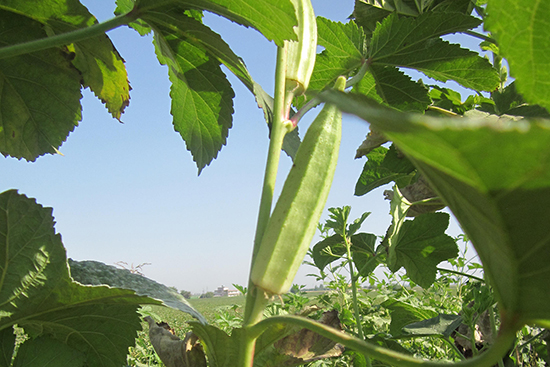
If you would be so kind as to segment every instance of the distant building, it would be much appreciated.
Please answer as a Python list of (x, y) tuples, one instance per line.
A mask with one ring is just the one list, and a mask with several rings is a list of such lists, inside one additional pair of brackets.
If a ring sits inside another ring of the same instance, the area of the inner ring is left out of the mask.
[(222, 286), (217, 288), (214, 292), (214, 297), (234, 297), (239, 295), (240, 294), (238, 290), (230, 290), (229, 288), (225, 287), (222, 285)]

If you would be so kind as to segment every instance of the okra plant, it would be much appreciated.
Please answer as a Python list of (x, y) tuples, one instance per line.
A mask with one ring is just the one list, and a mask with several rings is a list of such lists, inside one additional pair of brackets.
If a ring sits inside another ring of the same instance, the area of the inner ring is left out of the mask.
[[(524, 325), (550, 328), (550, 227), (546, 224), (550, 213), (550, 94), (548, 65), (550, 61), (550, 6), (541, 1), (483, 0), (356, 0), (354, 12), (346, 24), (315, 16), (310, 0), (118, 0), (114, 18), (101, 23), (77, 0), (0, 0), (0, 81), (0, 150), (4, 156), (33, 161), (45, 154), (54, 154), (81, 119), (80, 90), (89, 87), (117, 120), (129, 103), (129, 85), (123, 60), (105, 32), (126, 25), (142, 34), (153, 33), (158, 61), (169, 68), (174, 123), (200, 171), (214, 159), (225, 142), (231, 122), (233, 92), (220, 66), (224, 66), (250, 90), (265, 114), (270, 140), (255, 237), (243, 324), (229, 334), (209, 323), (176, 292), (142, 277), (95, 262), (70, 262), (55, 228), (51, 211), (12, 189), (0, 194), (0, 329), (3, 366), (37, 366), (52, 360), (59, 366), (121, 366), (141, 324), (138, 306), (163, 303), (194, 315), (191, 331), (182, 341), (148, 316), (149, 337), (166, 366), (252, 366), (297, 365), (336, 355), (345, 349), (362, 356), (361, 365), (371, 365), (371, 361), (397, 366), (441, 366), (442, 362), (422, 359), (378, 345), (375, 336), (363, 333), (356, 298), (353, 303), (358, 331), (354, 336), (340, 331), (337, 313), (328, 309), (319, 322), (302, 315), (263, 316), (269, 299), (287, 292), (309, 247), (328, 196), (338, 159), (343, 111), (368, 121), (370, 132), (357, 154), (368, 158), (355, 190), (359, 196), (391, 182), (395, 185), (384, 193), (390, 201), (392, 224), (375, 250), (375, 237), (356, 233), (366, 216), (350, 225), (345, 210), (333, 212), (335, 235), (323, 249), (345, 252), (354, 286), (359, 275), (367, 276), (382, 262), (393, 274), (403, 268), (413, 283), (428, 289), (435, 281), (441, 262), (458, 256), (457, 244), (445, 234), (450, 215), (439, 210), (447, 206), (457, 218), (483, 263), (484, 279), (492, 288), (499, 312), (499, 333), (490, 349), (455, 364), (462, 366), (491, 366), (501, 362)], [(244, 63), (220, 36), (202, 23), (202, 12), (211, 12), (259, 32), (277, 47), (274, 95), (270, 96), (253, 80)], [(274, 205), (274, 186), (282, 149), (293, 158), (293, 166)], [(441, 38), (455, 32), (480, 41), (492, 60)], [(303, 116), (319, 103), (326, 103), (297, 148), (297, 129)], [(437, 83), (451, 80), (475, 92), (464, 103), (455, 92)], [(414, 81), (403, 69), (414, 69), (427, 77), (422, 81)], [(193, 128), (198, 120), (209, 127), (207, 134)], [(503, 60), (507, 60), (514, 82), (509, 84)], [(216, 93), (204, 92), (206, 82)]]

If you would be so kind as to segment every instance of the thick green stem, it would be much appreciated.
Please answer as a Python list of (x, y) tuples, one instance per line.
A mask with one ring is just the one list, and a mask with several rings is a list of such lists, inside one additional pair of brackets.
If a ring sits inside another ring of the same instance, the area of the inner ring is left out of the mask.
[[(287, 130), (285, 111), (285, 77), (286, 51), (283, 47), (279, 47), (277, 51), (277, 59), (275, 81), (274, 104), (274, 113), (270, 136), (270, 141), (262, 191), (259, 211), (251, 263), (252, 268), (262, 240), (264, 232), (270, 217), (273, 197), (283, 140)], [(250, 367), (253, 365), (255, 337), (251, 337), (246, 328), (257, 323), (263, 318), (263, 311), (268, 301), (268, 297), (263, 290), (255, 286), (249, 278), (248, 289), (244, 314), (244, 329), (239, 357), (240, 361), (239, 366), (244, 367)]]
[(137, 19), (137, 13), (131, 11), (130, 13), (116, 17), (105, 22), (95, 24), (91, 26), (73, 31), (14, 45), (0, 48), (0, 59), (7, 58), (38, 51), (54, 47), (66, 45), (104, 34), (106, 32), (122, 25), (125, 25)]
[(287, 315), (271, 317), (264, 320), (249, 329), (249, 333), (257, 337), (273, 324), (294, 325), (308, 329), (358, 352), (362, 353), (374, 359), (399, 367), (450, 367), (490, 367), (497, 363), (507, 352), (515, 338), (515, 334), (521, 324), (510, 322), (508, 323), (503, 320), (499, 334), (495, 342), (488, 350), (474, 358), (468, 359), (451, 364), (444, 362), (437, 362), (420, 359), (385, 348), (373, 343), (367, 342), (346, 334), (329, 326), (321, 324), (310, 319), (296, 316)]

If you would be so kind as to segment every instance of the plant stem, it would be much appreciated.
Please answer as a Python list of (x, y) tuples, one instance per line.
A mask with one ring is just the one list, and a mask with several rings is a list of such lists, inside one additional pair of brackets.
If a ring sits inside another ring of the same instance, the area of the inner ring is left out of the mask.
[(436, 269), (441, 272), (446, 272), (458, 275), (472, 279), (478, 281), (485, 283), (485, 280), (481, 278), (467, 273), (456, 271), (454, 270), (441, 268), (437, 267)]
[(362, 341), (364, 338), (360, 316), (360, 313), (357, 298), (357, 286), (356, 282), (357, 278), (354, 270), (351, 252), (351, 245), (348, 237), (344, 233), (344, 239), (346, 246), (348, 262), (351, 279), (352, 295), (352, 300), (354, 308), (355, 319), (357, 326), (358, 332), (358, 336)]
[(462, 33), (478, 38), (491, 43), (498, 45), (497, 41), (496, 40), (492, 38), (479, 33), (472, 31), (468, 30), (463, 32)]
[(101, 35), (108, 31), (129, 23), (138, 18), (137, 12), (132, 11), (128, 13), (114, 18), (102, 23), (98, 23), (91, 26), (73, 31), (14, 45), (0, 48), (0, 59), (12, 57), (42, 50), (49, 48), (66, 45), (87, 39), (92, 37)]
[[(251, 263), (252, 268), (262, 240), (264, 232), (270, 217), (274, 190), (283, 140), (287, 130), (285, 118), (285, 79), (286, 49), (278, 46), (275, 81), (274, 104), (274, 113), (270, 136), (270, 141), (262, 191)], [(265, 306), (269, 300), (264, 291), (253, 284), (249, 277), (248, 289), (243, 322), (244, 329), (239, 356), (239, 367), (252, 367), (254, 357), (254, 348), (256, 337), (251, 337), (247, 328), (257, 323), (262, 319)]]
[(276, 324), (290, 324), (311, 330), (329, 339), (342, 344), (349, 348), (391, 365), (399, 367), (474, 367), (490, 367), (497, 363), (508, 350), (515, 338), (515, 332), (519, 329), (520, 324), (511, 320), (508, 322), (502, 321), (500, 332), (495, 342), (488, 350), (474, 358), (464, 360), (451, 364), (444, 362), (437, 362), (424, 360), (391, 350), (372, 343), (367, 342), (346, 334), (338, 330), (328, 326), (303, 317), (287, 315), (283, 316), (276, 316), (263, 320), (249, 329), (249, 333), (257, 337), (271, 325)]

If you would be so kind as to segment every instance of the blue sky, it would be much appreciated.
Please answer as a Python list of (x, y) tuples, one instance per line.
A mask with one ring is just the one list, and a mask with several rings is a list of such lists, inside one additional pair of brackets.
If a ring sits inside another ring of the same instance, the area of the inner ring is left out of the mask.
[[(227, 73), (235, 91), (233, 127), (230, 131), (228, 141), (216, 160), (198, 176), (196, 167), (179, 134), (172, 128), (167, 70), (156, 60), (150, 36), (141, 37), (127, 26), (108, 32), (113, 42), (125, 60), (132, 88), (130, 104), (122, 118), (123, 125), (111, 118), (102, 104), (87, 90), (83, 92), (83, 120), (60, 149), (64, 156), (45, 156), (32, 163), (6, 158), (0, 159), (0, 191), (15, 188), (45, 206), (53, 207), (57, 231), (61, 234), (69, 257), (78, 260), (97, 260), (109, 264), (121, 261), (131, 264), (152, 263), (142, 269), (145, 275), (162, 283), (196, 293), (214, 289), (221, 285), (246, 284), (268, 144), (267, 133), (262, 111), (258, 109), (251, 94), (238, 80)], [(351, 205), (353, 219), (366, 211), (374, 212), (365, 222), (362, 229), (383, 236), (390, 221), (389, 202), (383, 200), (382, 188), (362, 197), (353, 196), (354, 187), (365, 160), (354, 160), (355, 151), (368, 132), (368, 124), (356, 118), (345, 115), (343, 123), (343, 138), (337, 171), (327, 207)], [(253, 78), (272, 94), (276, 47), (254, 30), (241, 27), (215, 15), (206, 15), (205, 22), (221, 35), (237, 54), (244, 59)], [(353, 10), (353, 1), (312, 0), (317, 15), (344, 22)], [(89, 0), (83, 2), (100, 21), (112, 17), (114, 4)], [(295, 283), (315, 285), (313, 278), (304, 276), (315, 270), (305, 265), (300, 271)], [(290, 167), (290, 160), (283, 154), (278, 182), (279, 190)], [(460, 233), (455, 223), (449, 233), (455, 235)]]

